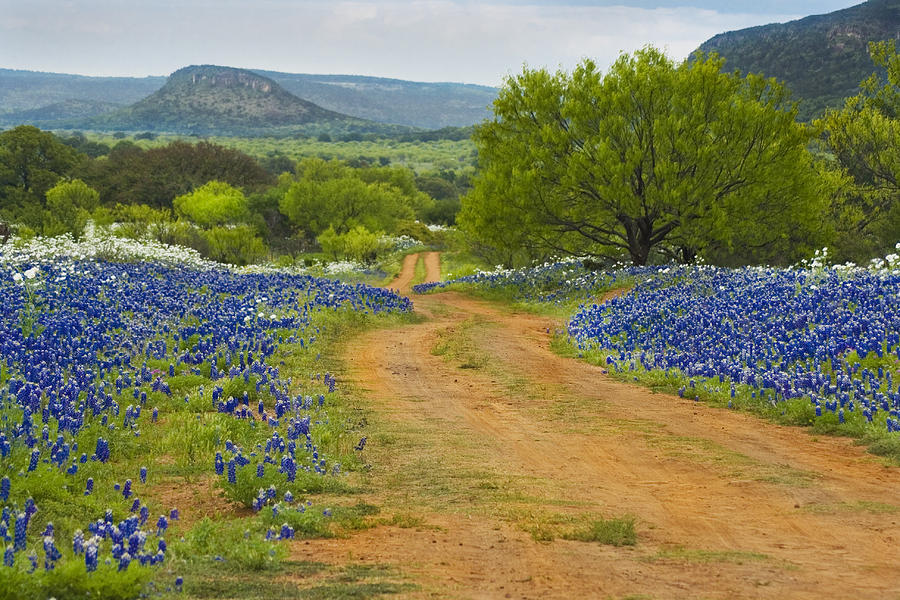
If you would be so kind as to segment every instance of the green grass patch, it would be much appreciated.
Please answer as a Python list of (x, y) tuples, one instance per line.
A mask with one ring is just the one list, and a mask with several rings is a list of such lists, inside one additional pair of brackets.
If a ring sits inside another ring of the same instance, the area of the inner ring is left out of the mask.
[(560, 537), (564, 539), (586, 542), (592, 542), (615, 546), (626, 546), (635, 545), (637, 541), (637, 535), (635, 529), (635, 518), (626, 516), (618, 518), (592, 520), (585, 526), (563, 532)]

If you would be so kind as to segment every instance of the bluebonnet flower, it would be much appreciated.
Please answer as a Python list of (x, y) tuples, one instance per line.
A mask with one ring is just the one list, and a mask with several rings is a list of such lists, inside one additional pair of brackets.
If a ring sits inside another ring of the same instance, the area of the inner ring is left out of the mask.
[(75, 532), (73, 539), (73, 552), (78, 555), (84, 552), (84, 546), (85, 542), (83, 533), (80, 529)]
[(85, 546), (85, 563), (87, 572), (92, 572), (96, 570), (98, 566), (98, 560), (99, 542), (98, 538), (95, 536), (89, 540)]
[(164, 515), (161, 515), (158, 520), (156, 524), (157, 530), (157, 535), (161, 537), (165, 532), (168, 526), (168, 521)]

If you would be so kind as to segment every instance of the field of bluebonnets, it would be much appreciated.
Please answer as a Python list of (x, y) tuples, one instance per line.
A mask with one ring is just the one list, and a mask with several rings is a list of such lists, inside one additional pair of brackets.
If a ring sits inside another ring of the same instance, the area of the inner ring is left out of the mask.
[[(559, 351), (591, 360), (613, 374), (685, 397), (752, 411), (784, 423), (812, 426), (816, 431), (857, 436), (874, 452), (900, 459), (900, 258), (895, 253), (863, 267), (852, 265), (826, 266), (826, 252), (819, 252), (813, 260), (787, 269), (756, 267), (732, 269), (703, 266), (624, 267), (597, 271), (586, 268), (584, 261), (570, 260), (523, 269), (485, 272), (442, 283), (417, 286), (419, 294), (436, 288), (465, 289), (527, 303), (569, 307), (568, 324), (554, 344)], [(598, 302), (603, 291), (624, 287), (628, 291), (605, 302)]]
[[(242, 273), (203, 261), (192, 251), (132, 241), (96, 238), (80, 243), (60, 238), (0, 247), (0, 535), (4, 563), (0, 568), (0, 598), (124, 598), (178, 591), (192, 583), (187, 575), (205, 570), (253, 570), (270, 568), (283, 554), (278, 541), (304, 535), (326, 535), (342, 509), (316, 503), (316, 494), (345, 488), (345, 471), (361, 468), (366, 434), (336, 398), (336, 376), (327, 371), (321, 352), (344, 329), (412, 310), (410, 301), (386, 290), (300, 274)], [(230, 521), (205, 520), (181, 526), (184, 507), (171, 505), (164, 491), (178, 485), (203, 486), (246, 508), (248, 516)]]

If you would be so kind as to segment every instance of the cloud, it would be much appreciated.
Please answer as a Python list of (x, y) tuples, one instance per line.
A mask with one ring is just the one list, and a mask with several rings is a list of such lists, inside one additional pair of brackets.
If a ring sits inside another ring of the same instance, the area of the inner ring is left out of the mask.
[(345, 2), (265, 0), (251, 3), (232, 0), (124, 3), (103, 0), (69, 3), (40, 0), (18, 2), (1, 0), (0, 9), (0, 54), (8, 67), (92, 74), (146, 75), (168, 73), (188, 64), (208, 63), (294, 72), (365, 74), (426, 81), (456, 81), (498, 85), (506, 74), (518, 72), (522, 65), (572, 68), (582, 57), (594, 57), (601, 66), (612, 63), (620, 51), (632, 51), (649, 43), (666, 49), (671, 56), (681, 59), (710, 36), (723, 31), (798, 17), (790, 14), (725, 13), (706, 8), (646, 8), (630, 6), (571, 4), (425, 0), (379, 2), (362, 0)]

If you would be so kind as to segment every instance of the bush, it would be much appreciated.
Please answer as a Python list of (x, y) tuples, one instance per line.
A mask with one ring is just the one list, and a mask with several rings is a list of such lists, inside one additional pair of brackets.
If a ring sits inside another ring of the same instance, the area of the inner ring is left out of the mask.
[(342, 257), (362, 262), (371, 263), (375, 261), (380, 253), (387, 249), (381, 239), (384, 234), (380, 232), (371, 232), (363, 226), (358, 226), (343, 234), (337, 234), (332, 226), (319, 235), (317, 239), (324, 253), (331, 254), (333, 258)]
[(265, 257), (267, 253), (267, 249), (264, 243), (256, 234), (253, 228), (248, 226), (241, 226), (232, 228), (222, 227), (217, 227), (202, 233), (207, 243), (206, 256), (211, 259), (220, 262), (237, 265), (244, 265), (256, 262)]
[(99, 193), (80, 180), (76, 179), (71, 181), (62, 181), (46, 192), (47, 205), (43, 225), (43, 235), (53, 236), (70, 232), (76, 240), (83, 235), (84, 229), (90, 217), (90, 211), (95, 210), (99, 204)]

